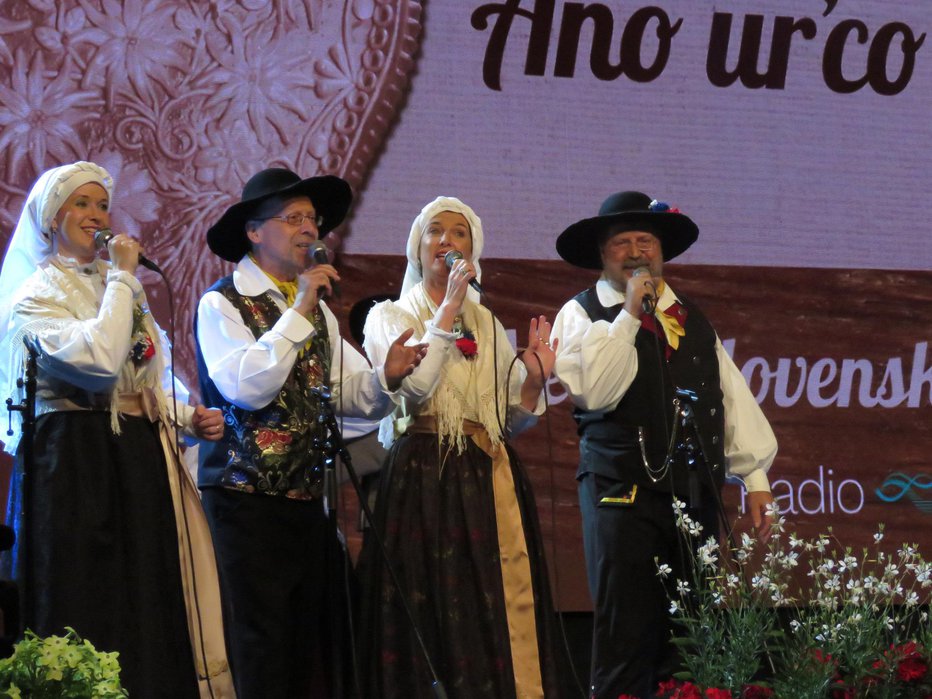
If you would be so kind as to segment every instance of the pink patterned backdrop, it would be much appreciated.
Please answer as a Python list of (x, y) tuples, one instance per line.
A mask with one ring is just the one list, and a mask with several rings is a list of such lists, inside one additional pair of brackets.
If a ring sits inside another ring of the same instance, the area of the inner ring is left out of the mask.
[[(193, 367), (191, 328), (193, 307), (201, 291), (224, 273), (224, 263), (205, 250), (205, 230), (240, 196), (245, 180), (263, 166), (285, 166), (305, 176), (325, 173), (343, 176), (358, 191), (406, 87), (420, 31), (421, 4), (408, 0), (221, 0), (206, 2), (194, 0), (31, 0), (0, 5), (0, 238), (7, 240), (37, 174), (56, 164), (86, 159), (104, 166), (115, 178), (113, 229), (132, 232), (143, 240), (147, 255), (160, 263), (175, 290), (178, 365)], [(152, 277), (148, 286), (154, 307), (165, 307), (164, 287)], [(341, 246), (338, 232), (326, 238), (332, 250)]]

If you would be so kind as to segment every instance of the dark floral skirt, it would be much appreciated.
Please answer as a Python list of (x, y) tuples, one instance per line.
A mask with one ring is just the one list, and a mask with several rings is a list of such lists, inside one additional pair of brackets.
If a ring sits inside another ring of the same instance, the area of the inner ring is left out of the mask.
[[(500, 559), (492, 478), (492, 461), (469, 439), (462, 455), (441, 447), (435, 434), (411, 434), (396, 440), (384, 466), (376, 514), (376, 525), (423, 638), (432, 663), (450, 699), (515, 699), (516, 691)], [(359, 638), (364, 692), (366, 699), (432, 699), (433, 678), (398, 593), (387, 572), (372, 535), (366, 537), (358, 568), (362, 593)], [(509, 450), (512, 471), (530, 562), (542, 680), (547, 699), (559, 696), (553, 650), (554, 618), (535, 505), (527, 478), (514, 452)]]

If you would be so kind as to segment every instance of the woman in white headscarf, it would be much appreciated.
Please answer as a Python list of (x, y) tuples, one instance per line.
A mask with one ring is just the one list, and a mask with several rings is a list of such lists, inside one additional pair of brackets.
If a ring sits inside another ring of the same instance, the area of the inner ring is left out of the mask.
[(133, 697), (233, 697), (223, 644), (217, 577), (210, 539), (194, 486), (186, 470), (179, 466), (173, 418), (190, 437), (218, 439), (223, 428), (219, 412), (172, 402), (173, 388), (165, 350), (166, 339), (150, 315), (141, 283), (134, 276), (141, 250), (138, 242), (124, 234), (113, 236), (108, 246), (111, 263), (98, 259), (93, 235), (108, 226), (113, 184), (109, 173), (91, 162), (78, 162), (44, 172), (30, 192), (0, 270), (0, 387), (4, 397), (23, 398), (16, 382), (26, 362), (24, 338), (32, 338), (39, 351), (35, 434), (32, 463), (24, 464), (19, 419), (4, 448), (16, 456), (7, 517), (17, 530), (17, 546), (4, 557), (5, 572), (26, 583), (22, 591), (25, 624), (41, 635), (58, 634), (68, 625), (103, 650), (119, 652), (123, 684)]
[[(530, 320), (526, 350), (510, 372), (515, 355), (503, 328), (468, 284), (481, 276), (479, 260), (484, 241), (481, 222), (472, 209), (456, 198), (440, 197), (426, 206), (414, 221), (407, 244), (408, 265), (399, 301), (375, 305), (365, 325), (365, 349), (377, 366), (400, 329), (415, 327), (414, 337), (430, 346), (424, 359), (394, 395), (396, 412), (382, 422), (381, 439), (390, 452), (384, 465), (375, 521), (441, 680), (450, 699), (554, 697), (558, 690), (551, 648), (552, 611), (533, 497), (524, 471), (505, 437), (532, 424), (544, 407), (542, 391), (553, 366), (555, 349), (549, 346), (550, 325), (543, 316)], [(360, 635), (368, 697), (389, 699), (432, 697), (432, 681), (415, 636), (371, 536), (361, 555), (359, 577), (363, 590)]]

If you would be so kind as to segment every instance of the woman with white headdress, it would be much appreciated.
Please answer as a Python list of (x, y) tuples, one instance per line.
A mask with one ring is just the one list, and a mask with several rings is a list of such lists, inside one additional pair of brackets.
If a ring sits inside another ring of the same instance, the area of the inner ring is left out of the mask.
[(94, 235), (108, 226), (113, 184), (109, 173), (91, 162), (78, 162), (44, 172), (30, 191), (0, 270), (0, 387), (4, 397), (23, 398), (16, 384), (25, 364), (24, 338), (33, 338), (38, 348), (35, 439), (31, 464), (23, 465), (19, 420), (4, 448), (16, 457), (7, 517), (17, 530), (17, 547), (4, 556), (5, 573), (30, 584), (23, 591), (25, 624), (40, 635), (58, 634), (68, 625), (103, 651), (118, 651), (123, 685), (133, 697), (229, 697), (233, 694), (223, 644), (217, 577), (210, 538), (190, 475), (178, 463), (173, 418), (189, 436), (217, 440), (223, 428), (219, 412), (177, 403), (170, 409), (173, 386), (166, 363), (165, 338), (152, 318), (135, 272), (141, 252), (139, 242), (124, 234), (113, 236), (108, 246), (111, 263), (98, 259)]
[[(464, 699), (557, 696), (556, 672), (551, 651), (552, 610), (533, 497), (526, 476), (505, 436), (531, 425), (544, 407), (542, 391), (553, 366), (555, 348), (549, 346), (550, 325), (543, 316), (530, 320), (527, 349), (509, 373), (515, 355), (503, 328), (468, 285), (481, 277), (479, 262), (484, 240), (481, 222), (472, 209), (456, 198), (442, 196), (425, 206), (413, 223), (407, 245), (408, 265), (399, 301), (375, 305), (365, 324), (365, 350), (377, 366), (400, 329), (415, 327), (414, 337), (430, 346), (424, 359), (393, 396), (398, 408), (382, 422), (381, 441), (390, 450), (383, 471), (375, 521), (448, 697)], [(378, 551), (369, 536), (360, 557), (359, 578), (363, 588), (360, 638), (367, 686), (364, 696), (390, 698), (431, 697), (433, 680)]]

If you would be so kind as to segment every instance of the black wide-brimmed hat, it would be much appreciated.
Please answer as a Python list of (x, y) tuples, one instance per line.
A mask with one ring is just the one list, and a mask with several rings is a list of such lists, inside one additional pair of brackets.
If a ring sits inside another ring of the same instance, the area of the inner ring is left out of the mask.
[(597, 216), (581, 220), (565, 229), (559, 236), (556, 242), (557, 253), (565, 260), (575, 266), (590, 269), (602, 269), (600, 249), (604, 234), (611, 228), (619, 232), (626, 230), (642, 230), (652, 233), (660, 240), (664, 261), (669, 261), (689, 248), (698, 238), (699, 231), (697, 225), (689, 218), (667, 204), (652, 199), (644, 193), (633, 191), (623, 191), (610, 196), (602, 203)]
[(251, 249), (246, 234), (246, 224), (254, 215), (259, 206), (266, 200), (274, 196), (289, 198), (297, 196), (307, 196), (313, 204), (317, 214), (324, 220), (318, 232), (322, 236), (340, 224), (344, 219), (352, 201), (352, 193), (348, 183), (339, 177), (328, 175), (302, 179), (292, 171), (284, 168), (270, 168), (261, 171), (249, 179), (244, 186), (241, 201), (229, 207), (216, 224), (207, 231), (208, 247), (219, 257), (232, 262), (237, 262)]

